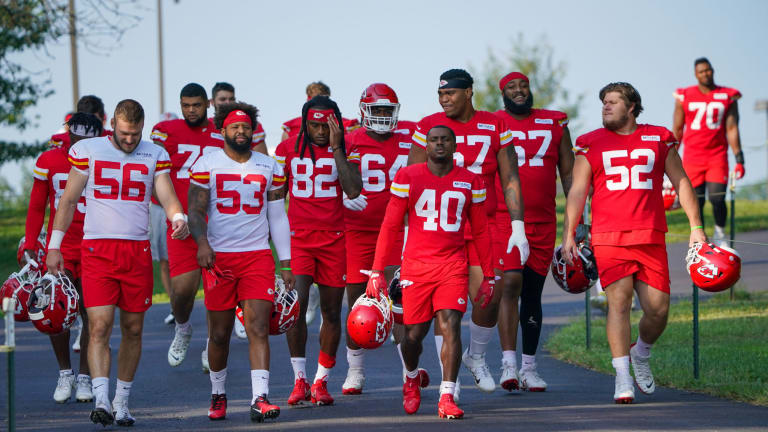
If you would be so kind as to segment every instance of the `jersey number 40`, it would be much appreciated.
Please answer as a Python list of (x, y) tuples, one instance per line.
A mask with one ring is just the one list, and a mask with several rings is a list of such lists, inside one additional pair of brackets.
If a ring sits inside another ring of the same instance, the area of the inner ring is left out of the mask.
[[(439, 197), (439, 202), (437, 198), (436, 190), (432, 189), (424, 189), (417, 201), (415, 205), (415, 211), (416, 215), (425, 219), (423, 226), (423, 231), (437, 231), (439, 219), (439, 226), (443, 231), (450, 232), (458, 232), (461, 226), (462, 219), (461, 218), (462, 211), (465, 204), (465, 195), (458, 191), (452, 190), (444, 191)], [(449, 222), (449, 217), (454, 220)]]

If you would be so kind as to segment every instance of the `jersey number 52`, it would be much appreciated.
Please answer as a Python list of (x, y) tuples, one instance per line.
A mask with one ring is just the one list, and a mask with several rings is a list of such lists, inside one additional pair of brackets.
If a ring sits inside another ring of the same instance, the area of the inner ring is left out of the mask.
[(629, 153), (630, 160), (640, 160), (645, 157), (645, 163), (635, 164), (629, 168), (623, 165), (614, 165), (612, 160), (616, 158), (626, 158), (628, 154), (627, 150), (616, 150), (603, 152), (602, 157), (606, 176), (618, 175), (620, 179), (616, 180), (610, 179), (606, 180), (606, 186), (608, 190), (615, 191), (626, 190), (627, 188), (636, 189), (653, 189), (652, 178), (641, 180), (641, 174), (648, 174), (652, 172), (655, 161), (655, 154), (653, 150), (646, 148), (638, 148)]

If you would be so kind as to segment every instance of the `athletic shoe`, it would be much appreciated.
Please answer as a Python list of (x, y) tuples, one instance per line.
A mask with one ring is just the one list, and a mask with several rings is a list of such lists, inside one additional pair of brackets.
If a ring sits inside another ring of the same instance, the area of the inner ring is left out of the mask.
[(236, 336), (240, 339), (247, 339), (247, 336), (246, 331), (244, 326), (240, 321), (239, 319), (235, 319), (234, 331)]
[(342, 387), (342, 395), (357, 395), (362, 393), (363, 387), (365, 381), (365, 377), (364, 372), (362, 368), (349, 368), (346, 379)]
[(56, 388), (53, 397), (56, 403), (65, 403), (71, 398), (72, 391), (75, 387), (75, 378), (74, 374), (68, 374), (62, 375), (60, 374), (58, 379)]
[(201, 359), (202, 369), (203, 373), (207, 374), (211, 371), (210, 370), (208, 359), (208, 354), (207, 347), (203, 350), (201, 354)]
[(75, 353), (79, 353), (81, 350), (80, 342), (83, 328), (83, 324), (80, 316), (78, 314), (77, 320), (75, 324), (71, 330), (77, 330), (77, 335), (73, 344), (72, 348)]
[(318, 405), (332, 405), (334, 402), (334, 400), (327, 390), (327, 382), (321, 379), (315, 381), (310, 390), (311, 396), (311, 403)]
[(456, 384), (453, 397), (455, 403), (458, 403), (460, 399), (460, 390), (461, 388), (460, 379), (457, 374), (456, 383)]
[(303, 402), (311, 400), (311, 394), (310, 387), (304, 378), (300, 378), (295, 380), (295, 384), (293, 389), (287, 401), (288, 405), (296, 405), (303, 404)]
[(319, 290), (318, 285), (314, 284), (310, 286), (309, 291), (308, 305), (305, 317), (307, 325), (311, 324), (315, 318), (320, 305)]
[(462, 362), (472, 375), (475, 381), (475, 385), (482, 391), (490, 393), (494, 391), (495, 387), (495, 382), (486, 363), (484, 355), (478, 357), (474, 355), (470, 355), (467, 348), (464, 352), (462, 358)]
[(607, 314), (608, 303), (607, 305), (607, 298), (604, 292), (599, 292), (598, 294), (590, 297), (590, 304), (592, 308), (598, 309)]
[(164, 318), (164, 322), (166, 325), (170, 325), (175, 324), (175, 317), (172, 310), (171, 310), (169, 314)]
[(79, 375), (76, 380), (76, 402), (88, 402), (93, 401), (92, 384), (90, 376), (86, 375)]
[(516, 391), (515, 392), (519, 391), (520, 387), (519, 385), (520, 383), (519, 377), (516, 369), (516, 365), (503, 362), (501, 368), (502, 372), (500, 380), (500, 386), (504, 389), (510, 392)]
[(520, 380), (520, 385), (522, 390), (526, 390), (532, 392), (541, 392), (546, 391), (547, 387), (547, 383), (537, 374), (535, 363), (533, 366), (526, 368), (521, 368), (519, 372)]
[(192, 332), (186, 334), (177, 330), (176, 329), (174, 338), (169, 348), (167, 356), (169, 365), (173, 367), (180, 365), (185, 358), (191, 340)]
[(251, 421), (260, 423), (264, 421), (264, 419), (270, 419), (277, 418), (280, 413), (280, 407), (271, 404), (264, 394), (263, 395), (257, 398), (250, 408), (250, 413)]
[(107, 401), (101, 403), (97, 401), (94, 410), (91, 411), (90, 415), (90, 419), (93, 423), (100, 424), (105, 427), (114, 424), (114, 417), (112, 413), (112, 408)]
[(118, 426), (131, 426), (135, 423), (135, 419), (130, 413), (128, 409), (128, 401), (123, 399), (124, 400), (118, 400), (116, 399), (112, 401), (114, 419)]
[(225, 419), (226, 415), (227, 401), (226, 394), (211, 394), (211, 403), (208, 412), (208, 416), (210, 420), (221, 420)]
[(645, 394), (652, 394), (655, 390), (655, 382), (649, 363), (650, 356), (646, 357), (641, 356), (634, 348), (635, 344), (633, 343), (630, 347), (630, 362), (632, 366), (634, 374), (634, 380), (639, 390)]
[[(429, 386), (430, 381), (430, 377), (428, 373), (425, 369), (421, 368), (418, 368), (418, 372), (419, 376), (418, 376), (421, 388), (425, 388)], [(407, 382), (406, 381), (406, 372), (404, 368), (403, 369), (402, 377), (403, 379), (403, 383)]]
[(404, 409), (407, 414), (415, 414), (418, 410), (421, 402), (420, 393), (421, 381), (419, 376), (413, 379), (405, 377), (407, 378), (403, 386), (403, 405)]
[(620, 379), (619, 376), (616, 376), (615, 381), (615, 387), (614, 400), (616, 404), (632, 404), (634, 400), (634, 388), (632, 378), (633, 377), (629, 376), (625, 379)]
[(710, 242), (714, 243), (717, 247), (729, 247), (729, 243), (726, 239), (725, 234), (723, 231), (719, 232), (716, 229), (712, 237), (712, 241)]
[(440, 418), (453, 419), (459, 419), (463, 418), (464, 411), (459, 408), (456, 404), (452, 394), (445, 394), (441, 395), (438, 405), (438, 414)]

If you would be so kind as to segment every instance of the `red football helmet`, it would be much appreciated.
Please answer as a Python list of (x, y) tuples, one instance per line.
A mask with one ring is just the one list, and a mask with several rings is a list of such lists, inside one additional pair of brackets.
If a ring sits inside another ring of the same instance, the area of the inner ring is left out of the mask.
[(300, 305), (298, 300), (298, 296), (295, 290), (287, 290), (282, 279), (276, 276), (275, 287), (275, 298), (273, 305), (270, 322), (270, 335), (278, 335), (286, 332), (295, 326), (299, 319)]
[(393, 278), (390, 283), (388, 292), (392, 305), (392, 314), (394, 323), (403, 324), (402, 292), (402, 288), (400, 284), (400, 267), (398, 267), (394, 274)]
[(741, 261), (739, 254), (734, 250), (727, 247), (718, 247), (710, 243), (695, 243), (688, 251), (686, 258), (686, 268), (694, 284), (705, 291), (718, 292), (729, 288), (740, 279)]
[(598, 272), (594, 256), (590, 248), (584, 245), (579, 245), (579, 256), (572, 265), (568, 265), (562, 253), (562, 246), (558, 246), (554, 254), (551, 266), (552, 273), (556, 282), (564, 291), (575, 294), (584, 292), (592, 286), (598, 280)]
[(0, 300), (4, 298), (15, 298), (14, 319), (20, 322), (29, 321), (28, 306), (28, 301), (31, 293), (40, 276), (35, 263), (28, 263), (18, 272), (13, 272), (0, 288)]
[(373, 349), (382, 345), (389, 336), (393, 323), (393, 317), (391, 304), (389, 298), (382, 294), (377, 298), (371, 298), (366, 295), (361, 295), (350, 310), (347, 322), (347, 330), (350, 337), (359, 347), (367, 349)]
[(29, 297), (28, 304), (29, 316), (35, 327), (44, 334), (58, 334), (70, 328), (77, 318), (79, 296), (74, 285), (68, 277), (62, 273), (55, 275), (48, 273), (38, 281)]
[[(360, 110), (363, 126), (368, 130), (381, 134), (385, 134), (393, 131), (397, 125), (399, 109), (400, 105), (395, 91), (387, 85), (382, 83), (375, 83), (368, 86), (363, 92), (360, 99)], [(374, 115), (373, 108), (380, 107), (391, 108), (391, 115)]]
[[(44, 243), (46, 238), (45, 231), (42, 231), (36, 242), (33, 259), (37, 262), (38, 265), (44, 265), (45, 249)], [(27, 264), (27, 262), (24, 256), (24, 250), (25, 236), (22, 236), (19, 242), (17, 252), (17, 261), (21, 269)]]
[(680, 205), (678, 196), (671, 182), (665, 177), (662, 188), (662, 194), (663, 202), (665, 210), (669, 211), (679, 209)]

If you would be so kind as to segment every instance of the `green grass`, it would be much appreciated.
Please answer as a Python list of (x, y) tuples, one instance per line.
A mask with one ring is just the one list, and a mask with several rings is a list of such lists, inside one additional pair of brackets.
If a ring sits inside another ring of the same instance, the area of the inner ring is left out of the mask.
[[(739, 291), (734, 301), (729, 301), (727, 293), (717, 295), (708, 301), (700, 303), (700, 380), (693, 379), (692, 303), (688, 301), (671, 305), (668, 327), (653, 348), (652, 366), (655, 378), (659, 385), (709, 394), (734, 399), (768, 407), (768, 338), (765, 333), (768, 328), (768, 292), (755, 294)], [(605, 318), (592, 320), (592, 348), (587, 350), (584, 342), (585, 324), (583, 315), (552, 335), (546, 343), (546, 348), (558, 359), (609, 374), (614, 374), (608, 345), (605, 334)], [(641, 313), (637, 312), (632, 314), (633, 333), (632, 340), (637, 338), (637, 326)]]

